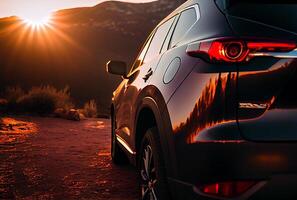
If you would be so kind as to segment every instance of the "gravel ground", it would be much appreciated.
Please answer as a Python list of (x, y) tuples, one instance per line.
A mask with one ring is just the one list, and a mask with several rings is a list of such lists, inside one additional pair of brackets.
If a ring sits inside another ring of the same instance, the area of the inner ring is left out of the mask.
[[(110, 157), (110, 125), (109, 120), (103, 119), (90, 119), (79, 122), (68, 121), (62, 119), (30, 117), (17, 117), (17, 119), (33, 123), (37, 128), (37, 133), (31, 134), (17, 134), (9, 135), (9, 140), (2, 144), (0, 139), (0, 199), (21, 199), (28, 200), (32, 199), (43, 200), (51, 199), (64, 200), (77, 199), (132, 200), (137, 199), (138, 190), (136, 173), (134, 168), (130, 166), (119, 167), (112, 164)], [(0, 137), (8, 137), (2, 134), (1, 132)]]

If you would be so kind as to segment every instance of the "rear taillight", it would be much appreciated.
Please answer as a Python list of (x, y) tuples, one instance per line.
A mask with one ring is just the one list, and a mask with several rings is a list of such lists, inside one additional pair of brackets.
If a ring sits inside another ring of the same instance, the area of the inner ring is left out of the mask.
[(253, 58), (257, 53), (278, 52), (288, 52), (293, 50), (297, 47), (296, 43), (290, 42), (261, 41), (255, 40), (232, 39), (228, 38), (229, 39), (220, 39), (208, 41), (197, 42), (189, 44), (187, 50), (187, 54), (191, 56), (198, 57), (206, 58), (210, 61), (217, 62), (227, 62), (231, 63), (246, 62)]
[(248, 49), (256, 51), (267, 52), (286, 52), (294, 50), (296, 47), (296, 43), (292, 43), (276, 42), (247, 42), (247, 45)]
[(239, 196), (244, 193), (248, 191), (251, 187), (255, 185), (257, 183), (254, 181), (231, 181), (229, 182), (223, 182), (215, 183), (203, 186), (200, 190), (203, 193), (207, 195), (216, 196), (220, 197), (231, 198)]

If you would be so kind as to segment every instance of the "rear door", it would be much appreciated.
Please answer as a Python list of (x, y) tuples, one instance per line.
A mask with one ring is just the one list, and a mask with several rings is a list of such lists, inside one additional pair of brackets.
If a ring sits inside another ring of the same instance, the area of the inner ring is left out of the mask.
[[(250, 140), (261, 141), (288, 141), (297, 140), (297, 95), (296, 93), (297, 79), (296, 71), (297, 67), (297, 50), (291, 50), (283, 51), (279, 49), (272, 50), (264, 49), (248, 63), (238, 65), (238, 88), (239, 100), (238, 117), (239, 127), (244, 137)], [(297, 2), (284, 0), (271, 1), (259, 0), (230, 0), (226, 7), (227, 17), (233, 29), (238, 36), (258, 41), (260, 45), (259, 50), (268, 43), (273, 46), (276, 43), (283, 45), (297, 43)]]
[(133, 139), (130, 133), (134, 127), (136, 110), (137, 109), (136, 102), (137, 98), (142, 90), (150, 83), (151, 79), (155, 75), (155, 70), (157, 66), (161, 56), (161, 49), (166, 36), (173, 23), (174, 18), (172, 18), (155, 29), (145, 44), (144, 47), (133, 65), (128, 79), (121, 84), (124, 84), (122, 91), (121, 98), (120, 102), (118, 106), (117, 127), (118, 127), (117, 134), (124, 140), (130, 144), (133, 144)]
[(174, 25), (170, 31), (163, 45), (161, 52), (163, 54), (161, 59), (156, 70), (156, 74), (152, 80), (153, 85), (157, 85), (162, 94), (166, 103), (170, 98), (171, 96), (186, 77), (190, 73), (196, 62), (194, 59), (187, 59), (186, 50), (187, 46), (184, 40), (187, 40), (186, 36), (189, 31), (192, 27), (200, 18), (200, 14), (198, 5), (194, 5), (189, 7), (182, 11), (174, 17), (176, 19)]

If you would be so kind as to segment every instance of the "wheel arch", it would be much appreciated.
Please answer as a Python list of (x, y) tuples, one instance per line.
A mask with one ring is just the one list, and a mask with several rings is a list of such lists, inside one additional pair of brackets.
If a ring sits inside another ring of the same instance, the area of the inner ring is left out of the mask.
[(135, 117), (134, 138), (134, 144), (136, 152), (136, 161), (142, 139), (147, 129), (156, 126), (158, 133), (159, 140), (161, 144), (162, 152), (168, 176), (173, 176), (175, 171), (176, 162), (174, 156), (175, 155), (173, 141), (172, 132), (173, 134), (171, 123), (165, 101), (160, 91), (154, 86), (148, 86), (143, 92), (140, 96), (139, 100), (136, 105), (138, 105)]

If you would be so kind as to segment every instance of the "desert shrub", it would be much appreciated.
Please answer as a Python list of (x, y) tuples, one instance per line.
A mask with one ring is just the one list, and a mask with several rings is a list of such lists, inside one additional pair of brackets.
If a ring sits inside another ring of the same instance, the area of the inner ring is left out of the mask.
[(65, 87), (64, 89), (60, 90), (48, 85), (48, 86), (33, 87), (28, 93), (23, 96), (19, 98), (17, 102), (22, 111), (27, 112), (29, 112), (41, 114), (47, 114), (52, 113), (58, 108), (69, 109), (73, 108), (73, 104), (72, 104), (70, 96), (69, 87)]
[(7, 102), (6, 107), (7, 110), (12, 111), (16, 111), (18, 108), (18, 103), (17, 103), (19, 98), (23, 97), (25, 93), (20, 87), (16, 86), (14, 87), (7, 87), (5, 91), (5, 96), (4, 96)]
[(97, 109), (97, 105), (95, 100), (91, 100), (87, 102), (87, 104), (86, 102), (82, 111), (85, 117), (88, 117), (92, 118), (97, 117), (98, 110)]
[[(4, 112), (6, 112), (7, 111), (8, 101), (5, 99), (0, 98), (0, 115)], [(0, 125), (1, 123), (1, 118), (0, 120)]]

